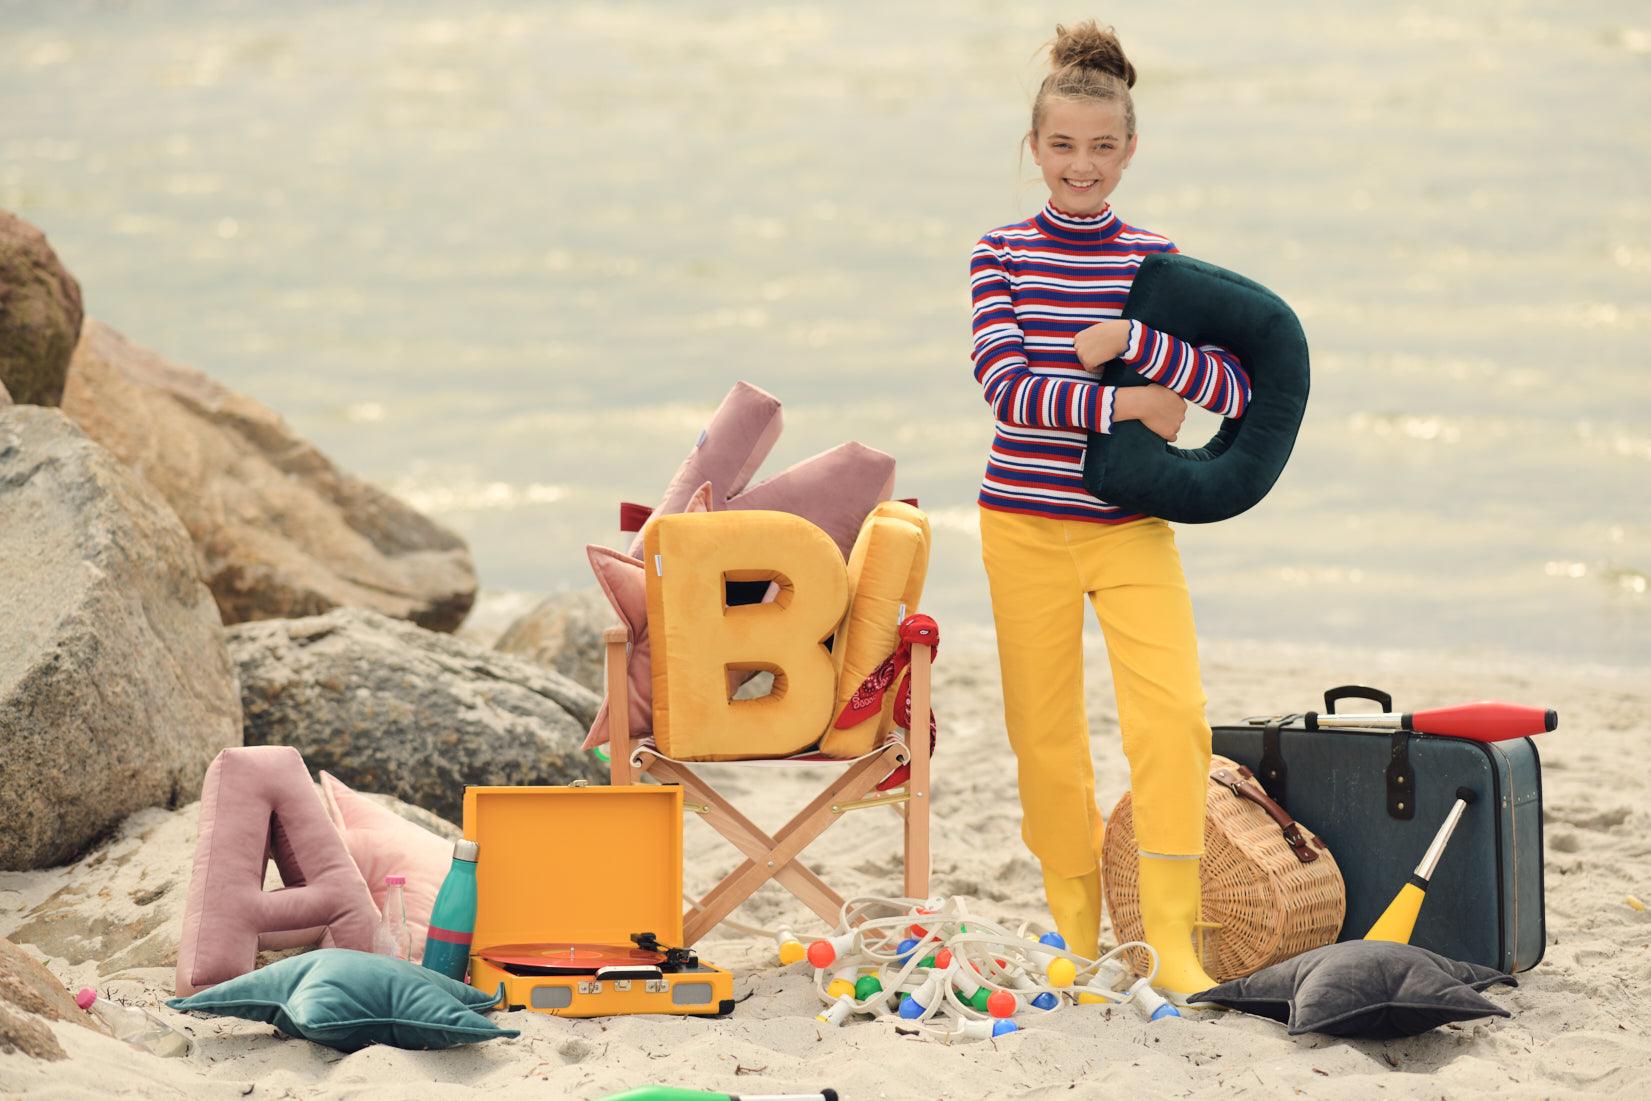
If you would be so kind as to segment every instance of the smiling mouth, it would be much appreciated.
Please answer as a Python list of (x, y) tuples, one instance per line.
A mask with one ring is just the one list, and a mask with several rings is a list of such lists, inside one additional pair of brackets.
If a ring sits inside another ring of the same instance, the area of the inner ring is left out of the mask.
[(1094, 188), (1098, 181), (1093, 179), (1081, 182), (1070, 179), (1063, 178), (1063, 182), (1072, 189), (1078, 191), (1086, 191)]

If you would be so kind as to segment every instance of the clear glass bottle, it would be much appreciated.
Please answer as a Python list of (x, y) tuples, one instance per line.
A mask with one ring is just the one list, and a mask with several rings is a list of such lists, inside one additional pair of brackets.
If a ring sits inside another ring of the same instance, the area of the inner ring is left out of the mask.
[(374, 952), (406, 961), (410, 955), (410, 933), (407, 927), (404, 891), (405, 875), (386, 875), (385, 880), (387, 887), (380, 922), (375, 932), (373, 948)]
[(192, 1040), (154, 1015), (139, 1007), (123, 1005), (100, 997), (91, 988), (81, 988), (76, 997), (77, 1005), (103, 1022), (115, 1037), (141, 1049), (163, 1057), (179, 1057), (189, 1055), (193, 1047)]

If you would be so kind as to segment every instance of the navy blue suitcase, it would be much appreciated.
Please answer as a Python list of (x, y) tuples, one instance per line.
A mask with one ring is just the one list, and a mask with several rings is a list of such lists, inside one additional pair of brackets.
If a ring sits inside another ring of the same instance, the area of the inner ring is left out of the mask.
[[(1532, 969), (1541, 959), (1546, 948), (1540, 762), (1530, 737), (1490, 743), (1404, 731), (1317, 729), (1314, 712), (1213, 728), (1213, 751), (1249, 767), (1273, 798), (1323, 839), (1337, 860), (1347, 886), (1347, 911), (1339, 940), (1361, 939), (1404, 885), (1454, 804), (1458, 787), (1473, 789), (1478, 800), (1467, 808), (1429, 884), (1411, 942), (1453, 959), (1481, 964), (1512, 973)], [(1391, 696), (1378, 690), (1348, 685), (1325, 693), (1326, 714), (1344, 699), (1368, 699), (1393, 712)]]

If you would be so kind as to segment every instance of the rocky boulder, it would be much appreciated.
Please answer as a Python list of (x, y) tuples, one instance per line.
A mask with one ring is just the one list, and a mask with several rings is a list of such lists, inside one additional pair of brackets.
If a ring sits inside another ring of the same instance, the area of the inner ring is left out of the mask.
[(9, 391), (12, 400), (20, 404), (57, 405), (61, 400), (72, 353), (81, 330), (83, 311), (79, 285), (63, 266), (39, 229), (10, 213), (0, 209), (0, 394)]
[(353, 788), (390, 794), (455, 821), (461, 818), (464, 785), (564, 784), (579, 779), (602, 781), (607, 771), (579, 746), (600, 702), (594, 693), (557, 673), (470, 643), (360, 609), (338, 609), (321, 617), (241, 624), (227, 631), (230, 652), (240, 671), (246, 743), (292, 745), (302, 753), (312, 770), (326, 769)]
[(320, 614), (339, 606), (365, 607), (436, 630), (453, 630), (465, 617), (475, 596), (476, 579), (469, 551), (460, 538), (387, 493), (338, 469), (267, 407), (137, 345), (93, 319), (80, 337), (63, 402), (65, 410), (91, 435), (157, 488), (185, 523), (225, 623)]
[(597, 586), (586, 589), (552, 594), (511, 625), (495, 644), (495, 649), (543, 665), (600, 694), (603, 690), (604, 658), (602, 634), (605, 627), (617, 621), (609, 601)]
[(241, 743), (240, 696), (215, 604), (199, 577), (189, 536), (159, 495), (85, 435), (57, 409), (22, 404), (0, 409), (0, 606), (0, 751), (5, 778), (0, 791), (0, 869), (34, 868), (68, 860), (137, 809), (195, 800), (207, 766), (221, 748)]

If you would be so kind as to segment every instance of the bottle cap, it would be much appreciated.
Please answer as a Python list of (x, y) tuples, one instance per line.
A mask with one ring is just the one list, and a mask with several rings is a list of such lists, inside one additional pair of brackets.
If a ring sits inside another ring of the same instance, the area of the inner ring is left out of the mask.
[(81, 988), (74, 999), (78, 1007), (83, 1010), (89, 1010), (97, 998), (96, 992), (90, 988)]
[(454, 855), (456, 859), (464, 860), (470, 862), (477, 862), (479, 853), (479, 845), (475, 841), (460, 839), (455, 844)]
[(405, 875), (385, 875), (385, 883), (388, 885), (405, 885), (406, 881)]

